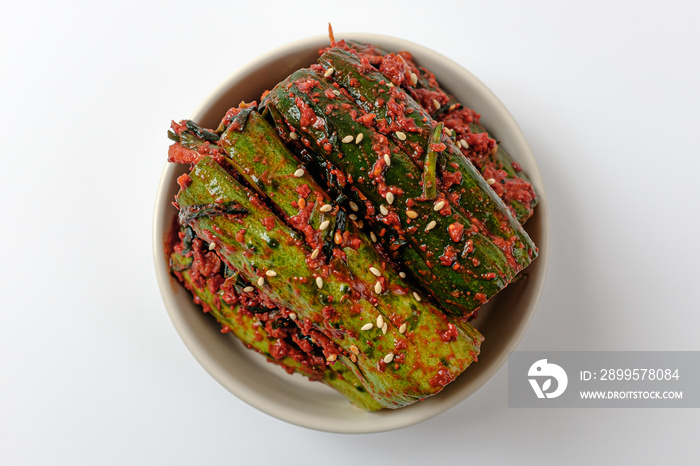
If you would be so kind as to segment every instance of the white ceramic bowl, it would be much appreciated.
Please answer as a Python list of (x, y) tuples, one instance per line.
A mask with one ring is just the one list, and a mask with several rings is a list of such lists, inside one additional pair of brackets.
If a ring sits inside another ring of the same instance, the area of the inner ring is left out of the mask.
[[(352, 39), (376, 44), (388, 50), (407, 50), (413, 54), (417, 62), (434, 72), (444, 88), (482, 115), (482, 121), (530, 176), (541, 200), (534, 216), (525, 227), (540, 249), (540, 255), (526, 271), (530, 278), (508, 287), (483, 307), (475, 324), (486, 338), (478, 361), (436, 396), (402, 409), (367, 413), (355, 407), (330, 388), (299, 376), (291, 376), (278, 367), (266, 362), (263, 357), (243, 347), (233, 336), (220, 334), (220, 326), (193, 304), (189, 294), (169, 274), (163, 247), (166, 236), (176, 212), (171, 203), (177, 191), (176, 179), (187, 167), (167, 163), (161, 177), (155, 208), (153, 241), (157, 278), (166, 308), (179, 335), (200, 364), (223, 386), (245, 402), (270, 415), (293, 424), (317, 430), (342, 433), (363, 433), (384, 431), (408, 426), (438, 415), (462, 401), (487, 382), (506, 361), (509, 351), (514, 350), (533, 316), (544, 282), (548, 252), (549, 219), (545, 194), (536, 162), (522, 133), (510, 114), (493, 93), (472, 74), (456, 63), (432, 50), (405, 40), (374, 34), (339, 34), (336, 39)], [(316, 61), (318, 49), (328, 44), (328, 38), (319, 36), (284, 46), (241, 68), (207, 98), (191, 118), (206, 128), (215, 128), (226, 111), (242, 101), (258, 100), (264, 90), (269, 89), (294, 71)]]

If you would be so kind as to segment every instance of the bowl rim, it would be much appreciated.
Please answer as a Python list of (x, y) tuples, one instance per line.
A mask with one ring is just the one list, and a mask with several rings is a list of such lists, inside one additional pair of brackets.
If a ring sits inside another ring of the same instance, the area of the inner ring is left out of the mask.
[[(407, 50), (417, 57), (428, 57), (440, 65), (441, 75), (459, 76), (484, 99), (488, 100), (490, 113), (508, 126), (508, 144), (518, 148), (519, 157), (525, 157), (528, 164), (527, 172), (541, 199), (536, 209), (541, 227), (537, 244), (540, 253), (536, 261), (539, 272), (535, 283), (536, 287), (518, 327), (498, 355), (462, 389), (447, 396), (443, 393), (417, 404), (397, 410), (383, 410), (377, 413), (365, 413), (358, 409), (358, 422), (341, 423), (334, 420), (298, 412), (285, 406), (271, 404), (255, 390), (226, 372), (225, 368), (212, 359), (188, 321), (176, 310), (180, 306), (173, 291), (173, 280), (168, 270), (163, 245), (167, 234), (165, 218), (171, 199), (165, 197), (177, 167), (166, 162), (161, 174), (155, 201), (153, 223), (153, 257), (159, 289), (171, 322), (188, 349), (202, 367), (227, 390), (249, 405), (273, 417), (298, 426), (320, 431), (338, 433), (367, 433), (382, 432), (410, 426), (438, 415), (459, 404), (486, 384), (507, 361), (509, 353), (517, 347), (534, 317), (543, 289), (548, 266), (550, 226), (547, 199), (539, 170), (527, 140), (509, 111), (491, 90), (474, 75), (456, 62), (429, 48), (402, 38), (372, 33), (347, 32), (334, 34), (337, 39), (343, 38), (378, 44), (393, 50)], [(200, 103), (190, 118), (198, 122), (227, 92), (249, 74), (290, 54), (314, 48), (318, 49), (328, 44), (328, 36), (318, 35), (294, 41), (276, 48), (238, 68)], [(482, 119), (488, 128), (487, 116), (482, 113)]]

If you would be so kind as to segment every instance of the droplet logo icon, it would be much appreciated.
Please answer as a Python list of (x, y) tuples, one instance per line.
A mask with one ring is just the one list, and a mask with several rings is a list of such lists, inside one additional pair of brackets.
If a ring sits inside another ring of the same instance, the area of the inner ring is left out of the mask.
[[(542, 359), (535, 362), (530, 368), (528, 372), (529, 381), (538, 398), (555, 398), (561, 395), (566, 389), (568, 382), (568, 378), (566, 373), (563, 368), (558, 365), (552, 363), (548, 363), (546, 359)], [(556, 387), (553, 391), (549, 392), (552, 385), (552, 380), (556, 380)]]

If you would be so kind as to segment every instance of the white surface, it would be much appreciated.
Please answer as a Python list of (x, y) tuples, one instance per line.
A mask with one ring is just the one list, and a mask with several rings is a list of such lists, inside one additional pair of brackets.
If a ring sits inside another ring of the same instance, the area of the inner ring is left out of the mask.
[(110, 2), (4, 2), (0, 19), (0, 85), (3, 223), (2, 312), (0, 316), (0, 464), (207, 464), (285, 461), (289, 464), (352, 464), (390, 459), (412, 465), (432, 462), (488, 464), (694, 464), (699, 410), (509, 410), (505, 368), (471, 398), (446, 413), (414, 427), (388, 433), (359, 436), (324, 434), (288, 425), (252, 409), (220, 387), (190, 356), (169, 322), (155, 283), (150, 242), (153, 201), (168, 144), (165, 134), (170, 120), (188, 117), (206, 95), (240, 65), (286, 41), (322, 33), (330, 20), (337, 32), (356, 30), (404, 37), (434, 49), (462, 64), (493, 89), (517, 119), (538, 158), (553, 218), (549, 276), (538, 312), (519, 349), (699, 350), (697, 300), (699, 162), (695, 133), (700, 123), (699, 7), (690, 2), (465, 2), (381, 4), (377, 2), (316, 2), (314, 7), (272, 2)]

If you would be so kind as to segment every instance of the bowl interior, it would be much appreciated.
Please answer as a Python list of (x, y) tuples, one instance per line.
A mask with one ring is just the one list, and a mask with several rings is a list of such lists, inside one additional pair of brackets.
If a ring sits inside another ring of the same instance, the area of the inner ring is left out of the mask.
[[(301, 376), (291, 376), (278, 367), (266, 362), (263, 357), (245, 348), (233, 336), (221, 334), (219, 325), (192, 303), (189, 293), (170, 276), (163, 246), (176, 213), (171, 203), (177, 191), (176, 178), (187, 170), (185, 166), (167, 164), (162, 174), (155, 207), (153, 239), (156, 271), (161, 293), (169, 315), (179, 335), (200, 364), (222, 385), (245, 402), (270, 415), (293, 424), (322, 431), (349, 433), (379, 432), (407, 426), (440, 414), (475, 392), (501, 367), (524, 333), (535, 310), (545, 278), (548, 250), (549, 219), (544, 190), (536, 162), (522, 133), (508, 111), (488, 88), (464, 68), (434, 51), (405, 40), (374, 34), (337, 34), (337, 38), (352, 39), (377, 44), (388, 50), (407, 50), (413, 54), (417, 62), (434, 72), (441, 84), (462, 102), (481, 113), (483, 122), (528, 174), (541, 199), (534, 216), (527, 222), (526, 229), (540, 250), (540, 255), (526, 271), (528, 278), (511, 285), (480, 309), (475, 325), (486, 337), (479, 360), (438, 395), (406, 408), (367, 413), (355, 407), (334, 391), (319, 383), (310, 382)], [(207, 98), (191, 118), (204, 127), (215, 128), (228, 109), (243, 101), (258, 100), (263, 91), (269, 89), (294, 71), (315, 62), (318, 50), (328, 44), (327, 37), (315, 37), (285, 46), (240, 69)]]

